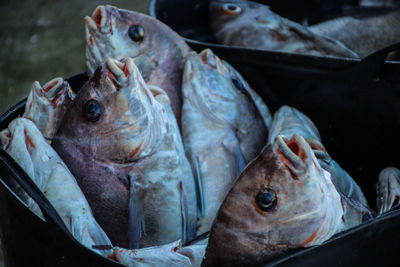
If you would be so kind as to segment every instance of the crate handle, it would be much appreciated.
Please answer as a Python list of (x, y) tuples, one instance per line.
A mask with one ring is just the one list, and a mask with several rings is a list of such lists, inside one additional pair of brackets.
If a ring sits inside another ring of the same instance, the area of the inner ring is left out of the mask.
[(359, 77), (369, 77), (373, 80), (379, 80), (380, 78), (380, 73), (382, 66), (383, 65), (388, 54), (391, 52), (398, 50), (400, 51), (400, 43), (397, 43), (377, 51), (369, 55), (364, 58), (355, 66), (354, 70), (358, 73), (362, 74), (362, 76), (356, 76)]

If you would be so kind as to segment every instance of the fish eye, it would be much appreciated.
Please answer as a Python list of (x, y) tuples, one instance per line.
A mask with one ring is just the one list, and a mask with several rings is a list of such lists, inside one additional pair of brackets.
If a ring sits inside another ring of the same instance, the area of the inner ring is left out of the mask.
[(241, 11), (241, 7), (235, 4), (231, 3), (227, 3), (222, 6), (222, 11), (224, 14), (231, 15), (239, 14)]
[(102, 113), (102, 109), (100, 104), (98, 101), (91, 99), (85, 103), (83, 110), (86, 117), (89, 121), (94, 122), (98, 121), (100, 118)]
[(373, 218), (371, 214), (368, 212), (364, 212), (362, 215), (362, 222), (365, 222), (371, 220)]
[(259, 209), (263, 210), (261, 211), (269, 212), (274, 210), (277, 204), (277, 197), (275, 191), (270, 188), (266, 187), (268, 188), (263, 189), (257, 194), (256, 199), (256, 203)]
[(244, 94), (247, 93), (246, 89), (244, 87), (243, 83), (239, 80), (235, 78), (233, 78), (231, 79), (233, 84), (237, 90), (238, 90), (242, 93)]
[(135, 42), (140, 42), (144, 39), (145, 35), (144, 28), (139, 25), (132, 25), (128, 30), (128, 34), (131, 39)]

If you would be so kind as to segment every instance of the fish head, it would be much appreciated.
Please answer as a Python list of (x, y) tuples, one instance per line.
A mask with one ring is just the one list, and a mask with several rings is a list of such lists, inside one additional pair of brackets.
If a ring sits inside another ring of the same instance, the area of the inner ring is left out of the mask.
[(87, 66), (90, 73), (93, 73), (94, 69), (101, 64), (108, 58), (114, 58), (119, 60), (127, 56), (133, 58), (144, 78), (147, 82), (150, 71), (159, 66), (157, 62), (162, 61), (175, 51), (178, 47), (185, 51), (189, 48), (180, 37), (168, 27), (159, 21), (147, 15), (132, 11), (121, 9), (108, 5), (100, 5), (94, 11), (91, 17), (87, 15), (84, 19), (86, 32), (86, 48)]
[(267, 18), (271, 18), (275, 17), (275, 13), (270, 10), (269, 6), (263, 5), (256, 2), (240, 0), (212, 0), (209, 5), (210, 24), (212, 29), (216, 32), (224, 26), (232, 22), (236, 23), (233, 26), (237, 27), (238, 29), (253, 21), (258, 21), (263, 20), (263, 21)]
[(28, 97), (23, 116), (24, 117), (33, 121), (37, 126), (47, 140), (51, 141), (52, 138), (59, 125), (59, 124), (67, 109), (75, 97), (75, 94), (72, 90), (68, 82), (61, 78), (54, 78), (48, 82), (42, 87), (38, 81), (34, 82)]
[(195, 105), (208, 116), (223, 124), (227, 123), (236, 127), (240, 124), (247, 123), (244, 119), (250, 112), (258, 112), (248, 91), (249, 86), (244, 79), (225, 62), (217, 57), (210, 49), (205, 49), (199, 54), (192, 52), (187, 57), (183, 78), (183, 92), (184, 98), (188, 99), (195, 100)]
[[(62, 124), (55, 137), (56, 142), (61, 143), (63, 147), (71, 146), (101, 162), (108, 162), (121, 164), (134, 162), (151, 154), (160, 141), (160, 136), (166, 131), (165, 110), (154, 98), (140, 74), (132, 59), (127, 57), (122, 60), (108, 59), (106, 63), (97, 68), (93, 76), (80, 90), (73, 104), (64, 117)], [(75, 149), (70, 149), (73, 155)]]
[(220, 209), (212, 227), (206, 257), (207, 261), (214, 264), (222, 262), (229, 263), (241, 262), (241, 264), (260, 264), (293, 248), (312, 246), (321, 243), (334, 234), (341, 219), (343, 212), (339, 195), (330, 180), (330, 175), (320, 167), (308, 144), (303, 137), (296, 134), (289, 140), (282, 136), (278, 136), (273, 144), (267, 145), (256, 159), (251, 162), (241, 174), (226, 197)]

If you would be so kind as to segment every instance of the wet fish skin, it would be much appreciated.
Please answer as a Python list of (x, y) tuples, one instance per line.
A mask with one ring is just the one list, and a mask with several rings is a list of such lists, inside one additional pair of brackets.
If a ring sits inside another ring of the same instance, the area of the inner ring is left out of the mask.
[(377, 210), (379, 214), (381, 214), (389, 210), (396, 205), (399, 204), (400, 194), (400, 170), (394, 167), (387, 167), (380, 172), (379, 177), (378, 183), (376, 184), (377, 200)]
[(322, 56), (334, 56), (354, 58), (358, 58), (357, 54), (350, 50), (341, 43), (331, 38), (313, 33), (306, 27), (282, 17), (270, 10), (269, 7), (255, 2), (242, 0), (212, 0), (209, 6), (210, 22), (211, 28), (218, 43), (234, 46), (256, 49), (277, 51)]
[(67, 81), (62, 78), (54, 78), (48, 82), (42, 87), (38, 81), (34, 82), (30, 91), (25, 108), (25, 111), (22, 117), (32, 120), (36, 125), (40, 131), (50, 143), (68, 107), (72, 102), (75, 97), (75, 94), (72, 90)]
[[(258, 265), (292, 248), (307, 247), (319, 244), (328, 239), (334, 234), (343, 229), (343, 223), (341, 219), (343, 211), (340, 197), (330, 179), (330, 174), (321, 168), (310, 147), (303, 137), (295, 134), (290, 140), (278, 135), (273, 144), (268, 144), (256, 158), (247, 165), (229, 192), (220, 208), (211, 230), (208, 246), (206, 250), (205, 266), (228, 265)], [(261, 209), (260, 202), (265, 191), (274, 192), (274, 198), (269, 202), (271, 209), (267, 210)]]
[(114, 247), (114, 251), (113, 256), (121, 263), (127, 266), (176, 266), (199, 267), (204, 256), (206, 245), (193, 245), (182, 247), (180, 240), (161, 246), (130, 250), (117, 247)]
[(287, 106), (282, 106), (274, 115), (274, 119), (270, 130), (269, 143), (272, 143), (278, 135), (283, 135), (290, 139), (296, 133), (304, 137), (310, 145), (319, 162), (320, 166), (331, 174), (331, 179), (338, 192), (351, 199), (359, 202), (368, 208), (368, 203), (361, 189), (349, 174), (341, 168), (339, 164), (331, 158), (321, 142), (321, 138), (317, 128), (311, 120), (304, 114), (295, 108)]
[[(16, 161), (30, 177), (44, 194), (53, 206), (64, 222), (67, 228), (76, 239), (82, 244), (100, 254), (106, 255), (111, 252), (108, 250), (96, 250), (91, 246), (102, 245), (112, 246), (111, 242), (94, 218), (90, 207), (86, 199), (73, 176), (58, 155), (46, 141), (38, 129), (32, 121), (24, 118), (17, 118), (9, 124), (8, 129), (11, 135), (11, 140), (4, 148)], [(38, 205), (31, 198), (27, 205), (38, 215), (43, 219), (43, 216)]]
[[(207, 49), (198, 54), (194, 52), (188, 55), (184, 71), (182, 92), (183, 96), (182, 121), (182, 134), (186, 153), (192, 166), (196, 181), (200, 214), (197, 225), (197, 235), (209, 231), (211, 224), (214, 219), (218, 209), (231, 185), (245, 165), (259, 153), (267, 138), (268, 130), (260, 111), (254, 103), (249, 85), (230, 67), (213, 54), (211, 50)], [(268, 108), (260, 100), (259, 104), (264, 105), (264, 112), (270, 117)]]
[[(160, 96), (155, 97), (145, 83), (139, 71), (129, 57), (120, 61), (110, 59), (96, 70), (93, 76), (81, 89), (71, 107), (67, 112), (57, 133), (54, 138), (53, 146), (69, 167), (76, 178), (93, 210), (96, 218), (115, 245), (128, 248), (158, 245), (185, 238), (194, 232), (195, 225), (189, 226), (189, 222), (195, 221), (196, 213), (188, 210), (191, 205), (196, 206), (195, 195), (186, 191), (191, 182), (194, 192), (194, 181), (191, 173), (185, 173), (190, 167), (184, 168), (180, 165), (185, 162), (179, 158), (178, 146), (183, 146), (176, 142), (176, 134), (172, 129), (177, 129), (176, 121), (169, 121), (167, 112), (157, 100)], [(87, 106), (94, 105), (92, 109)]]
[(363, 18), (348, 16), (326, 21), (311, 26), (310, 30), (315, 33), (328, 36), (336, 39), (345, 44), (350, 49), (357, 53), (360, 57), (364, 57), (386, 47), (399, 42), (400, 38), (400, 11), (397, 10), (389, 13)]
[[(132, 58), (139, 69), (143, 77), (147, 84), (154, 85), (159, 87), (166, 91), (171, 101), (172, 108), (179, 124), (182, 102), (181, 89), (182, 76), (184, 64), (184, 58), (190, 49), (180, 36), (167, 26), (156, 19), (143, 14), (132, 11), (117, 8), (109, 5), (103, 6), (99, 5), (94, 11), (92, 17), (86, 16), (84, 20), (86, 32), (86, 49), (87, 67), (89, 74), (93, 74), (94, 70), (108, 58), (122, 59), (127, 56)], [(133, 40), (128, 33), (129, 29), (134, 25), (140, 26), (134, 32), (137, 39)]]

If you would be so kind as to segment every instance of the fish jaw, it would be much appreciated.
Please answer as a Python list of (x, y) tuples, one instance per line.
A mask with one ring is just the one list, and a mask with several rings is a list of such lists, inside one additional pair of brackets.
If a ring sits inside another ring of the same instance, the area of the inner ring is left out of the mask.
[(34, 82), (28, 97), (25, 107), (25, 111), (22, 117), (29, 119), (34, 122), (49, 143), (52, 139), (67, 109), (75, 97), (75, 94), (70, 87), (68, 83), (62, 78), (54, 78), (48, 82), (42, 87), (38, 81)]
[[(239, 177), (224, 201), (213, 224), (206, 254), (206, 263), (214, 264), (222, 262), (240, 262), (244, 264), (260, 264), (272, 258), (285, 252), (291, 248), (306, 247), (319, 244), (328, 239), (340, 229), (343, 211), (339, 195), (330, 180), (329, 174), (320, 167), (307, 143), (301, 136), (296, 135), (290, 140), (285, 140), (282, 136), (272, 145), (267, 145), (258, 157), (249, 164)], [(275, 193), (276, 201), (275, 208), (269, 211), (263, 211), (257, 203), (259, 193), (268, 190)], [(288, 163), (294, 165), (288, 167)], [(298, 149), (293, 148), (296, 144)], [(294, 167), (297, 172), (292, 171)]]

